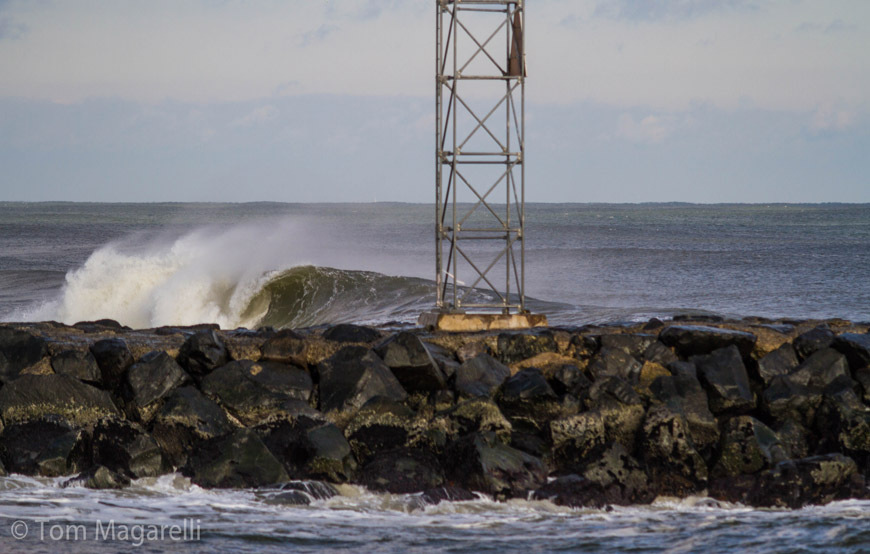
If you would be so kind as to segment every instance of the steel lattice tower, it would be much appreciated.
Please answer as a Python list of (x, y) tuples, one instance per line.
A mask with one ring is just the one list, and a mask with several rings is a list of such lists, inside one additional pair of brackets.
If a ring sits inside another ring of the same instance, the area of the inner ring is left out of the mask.
[[(525, 46), (523, 36), (525, 13), (523, 0), (437, 0), (436, 119), (436, 259), (437, 308), (442, 312), (460, 312), (466, 309), (525, 314), (524, 260), (525, 256), (524, 211), (525, 185)], [(482, 295), (476, 290), (489, 288), (491, 294)], [(504, 286), (497, 286), (503, 277)]]

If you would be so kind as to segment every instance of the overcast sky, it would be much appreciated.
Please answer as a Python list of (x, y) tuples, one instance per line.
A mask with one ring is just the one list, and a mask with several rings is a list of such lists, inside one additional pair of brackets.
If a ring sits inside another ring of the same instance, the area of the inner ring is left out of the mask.
[[(430, 201), (433, 196), (435, 1), (425, 0), (0, 0), (0, 200), (187, 201)], [(870, 0), (530, 0), (527, 7), (527, 199), (531, 201), (870, 202)]]

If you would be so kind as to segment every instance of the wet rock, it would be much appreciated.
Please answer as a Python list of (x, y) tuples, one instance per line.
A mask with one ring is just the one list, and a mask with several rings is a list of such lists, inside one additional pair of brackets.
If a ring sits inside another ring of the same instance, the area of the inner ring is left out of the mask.
[(444, 375), (445, 379), (451, 379), (460, 365), (453, 352), (446, 348), (430, 343), (422, 343)]
[(21, 371), (41, 361), (48, 353), (46, 341), (27, 332), (5, 327), (0, 327), (0, 380), (4, 383), (17, 377)]
[(819, 391), (800, 384), (786, 377), (778, 376), (772, 380), (763, 393), (763, 405), (768, 414), (775, 420), (781, 422), (794, 421), (804, 425), (810, 425), (814, 419), (816, 411), (823, 397)]
[(324, 339), (335, 342), (350, 343), (370, 343), (381, 338), (381, 333), (374, 328), (350, 324), (340, 324), (329, 328), (322, 335)]
[(793, 343), (796, 352), (800, 360), (806, 359), (819, 350), (828, 348), (834, 340), (835, 336), (833, 332), (826, 326), (819, 326), (796, 337)]
[(244, 360), (231, 362), (213, 371), (202, 380), (202, 392), (217, 402), (245, 425), (254, 426), (270, 419), (293, 416), (312, 411), (308, 403), (313, 387), (310, 375), (303, 370), (274, 362), (254, 362)]
[(126, 375), (128, 403), (127, 408), (140, 422), (147, 423), (159, 406), (159, 401), (174, 389), (191, 382), (191, 378), (178, 364), (173, 358), (163, 351), (154, 351), (144, 356), (128, 370)]
[(565, 364), (555, 369), (550, 375), (548, 381), (554, 392), (561, 396), (566, 394), (570, 394), (578, 398), (584, 396), (592, 384), (583, 371), (575, 365)]
[(649, 479), (640, 464), (633, 458), (622, 444), (617, 443), (610, 446), (600, 458), (587, 465), (582, 473), (583, 477), (602, 487), (603, 491), (603, 498), (606, 504), (620, 505), (643, 504), (651, 502), (654, 498), (654, 493), (649, 486)]
[(759, 376), (765, 385), (769, 385), (774, 377), (787, 375), (793, 371), (799, 364), (797, 356), (792, 345), (785, 342), (782, 346), (758, 360), (758, 372)]
[(618, 349), (602, 348), (592, 359), (589, 364), (588, 369), (594, 380), (596, 381), (609, 377), (617, 377), (632, 383), (638, 382), (642, 364), (633, 357), (622, 350)]
[(62, 484), (63, 488), (74, 486), (82, 486), (89, 489), (101, 490), (122, 489), (128, 487), (131, 482), (130, 478), (101, 465), (97, 465), (92, 467), (73, 478), (66, 481)]
[(575, 474), (571, 474), (559, 477), (547, 483), (532, 493), (532, 500), (547, 500), (559, 506), (565, 506), (575, 508), (604, 508), (607, 504), (603, 487), (597, 483)]
[(447, 476), (471, 490), (490, 494), (497, 498), (526, 498), (528, 491), (542, 487), (546, 480), (547, 471), (541, 460), (504, 444), (492, 433), (477, 433), (467, 436), (451, 444), (444, 457), (444, 466)]
[(851, 379), (847, 359), (841, 354), (832, 348), (822, 348), (812, 353), (792, 372), (786, 377), (791, 381), (801, 385), (823, 389), (839, 377), (847, 377)]
[(447, 485), (425, 490), (420, 499), (427, 504), (432, 505), (436, 505), (445, 501), (449, 502), (472, 501), (478, 499), (475, 494), (465, 489), (451, 485)]
[(782, 445), (792, 458), (804, 458), (810, 455), (809, 443), (817, 443), (811, 435), (810, 431), (803, 425), (793, 420), (787, 420), (783, 423), (774, 429)]
[(738, 413), (750, 410), (756, 406), (746, 369), (737, 346), (733, 345), (715, 351), (707, 355), (692, 356), (691, 360), (698, 369), (699, 380), (708, 392), (710, 410), (715, 414), (720, 414), (725, 412)]
[(470, 434), (479, 433), (492, 433), (501, 441), (507, 443), (510, 439), (513, 428), (496, 403), (488, 398), (473, 398), (459, 402), (456, 406), (437, 415), (425, 431), (420, 442), (427, 442), (434, 450), (440, 450), (449, 442)]
[(669, 364), (680, 361), (674, 352), (660, 341), (656, 340), (647, 347), (643, 354), (643, 359), (667, 367)]
[(389, 338), (374, 349), (408, 393), (427, 392), (445, 389), (447, 385), (445, 375), (435, 361), (424, 344), (415, 334), (408, 332), (401, 332)]
[(712, 469), (713, 475), (717, 477), (756, 473), (789, 458), (789, 454), (785, 449), (774, 431), (756, 419), (749, 416), (741, 416), (730, 419), (726, 424), (723, 432), (720, 458)]
[(773, 507), (797, 509), (810, 504), (820, 505), (836, 500), (848, 498), (865, 498), (867, 494), (863, 478), (859, 474), (857, 465), (853, 460), (840, 454), (829, 454), (796, 460), (783, 461), (774, 468), (753, 476), (743, 476), (718, 480), (711, 485), (710, 493), (714, 498), (761, 507)]
[(867, 467), (870, 462), (870, 411), (861, 401), (855, 390), (855, 382), (846, 377), (840, 377), (825, 388), (823, 398), (814, 418), (813, 429), (819, 439), (816, 452), (821, 453), (838, 452), (849, 456), (856, 460), (861, 467)]
[(408, 396), (406, 392), (390, 370), (376, 353), (364, 347), (350, 346), (342, 349), (318, 365), (320, 393), (320, 409), (325, 412), (358, 408), (374, 397), (379, 396), (400, 402)]
[(482, 354), (462, 364), (456, 372), (454, 386), (457, 392), (463, 397), (492, 397), (498, 389), (510, 375), (510, 369), (506, 366), (487, 354)]
[(101, 379), (101, 374), (100, 369), (93, 355), (89, 351), (67, 350), (55, 355), (51, 359), (51, 364), (52, 368), (56, 374), (67, 375), (89, 383), (98, 385)]
[(264, 443), (278, 460), (282, 462), (291, 477), (321, 479), (337, 483), (347, 482), (351, 479), (358, 467), (350, 446), (339, 428), (334, 424), (305, 417), (301, 417), (292, 421), (284, 420), (275, 421), (259, 428)]
[(276, 362), (303, 367), (307, 364), (307, 358), (308, 342), (299, 334), (291, 330), (281, 330), (268, 339), (261, 347), (261, 360)]
[(90, 464), (88, 436), (85, 432), (55, 418), (45, 418), (8, 425), (0, 435), (0, 458), (8, 471), (28, 475), (38, 475), (48, 477), (55, 477), (77, 473)]
[(183, 473), (191, 478), (193, 482), (203, 487), (226, 488), (247, 488), (267, 486), (289, 481), (289, 476), (280, 461), (275, 458), (255, 432), (249, 429), (240, 429), (230, 434), (207, 441), (197, 450), (193, 452)]
[(648, 412), (642, 428), (640, 452), (649, 470), (657, 494), (672, 495), (684, 497), (704, 487), (708, 478), (708, 471), (703, 456), (699, 453), (691, 439), (691, 434), (688, 423), (683, 415), (673, 412), (664, 405), (658, 405), (651, 408)]
[(264, 497), (264, 503), (271, 505), (300, 506), (309, 505), (314, 501), (328, 499), (338, 495), (338, 491), (330, 484), (317, 481), (293, 481), (280, 485), (278, 493), (270, 493)]
[(498, 395), (498, 403), (503, 413), (510, 419), (515, 430), (524, 430), (533, 434), (547, 433), (550, 421), (562, 412), (562, 407), (557, 396), (539, 370), (534, 368), (529, 368), (521, 371), (504, 382)]
[(535, 356), (542, 353), (551, 352), (558, 352), (559, 347), (551, 330), (530, 330), (521, 332), (501, 333), (498, 337), (497, 347), (500, 361), (506, 364), (512, 364)]
[(390, 492), (396, 494), (406, 494), (419, 492), (440, 487), (446, 483), (443, 471), (437, 459), (430, 453), (419, 450), (402, 448), (381, 452), (364, 466), (360, 471), (357, 482), (370, 490)]
[(376, 397), (365, 404), (353, 417), (344, 429), (345, 433), (357, 459), (363, 464), (378, 452), (402, 447), (408, 442), (415, 415), (413, 411), (406, 406), (390, 400)]
[(588, 461), (597, 457), (604, 452), (607, 443), (603, 418), (596, 412), (584, 412), (575, 415), (553, 420), (550, 425), (553, 448), (552, 456), (554, 465), (559, 473), (570, 473), (578, 471)]
[(117, 419), (103, 419), (95, 427), (93, 433), (93, 454), (95, 463), (133, 478), (150, 477), (157, 476), (163, 473), (165, 468), (161, 451), (156, 441), (137, 424)]
[(634, 447), (636, 436), (644, 418), (645, 410), (641, 399), (627, 382), (616, 377), (608, 377), (602, 380), (595, 382), (589, 391), (589, 395), (586, 401), (588, 408), (594, 413), (598, 413), (603, 420), (605, 428), (606, 442), (619, 442), (630, 450)]
[(863, 392), (862, 396), (864, 403), (870, 405), (870, 368), (862, 368), (854, 372), (855, 380), (861, 385)]
[(600, 349), (600, 338), (595, 336), (585, 335), (573, 335), (570, 341), (570, 344), (574, 350), (575, 357), (581, 360), (586, 360), (591, 358)]
[(198, 381), (219, 367), (226, 365), (230, 359), (226, 346), (218, 334), (213, 330), (204, 330), (196, 333), (188, 338), (181, 346), (177, 359), (178, 363), (189, 372), (192, 377)]
[(0, 416), (6, 425), (23, 421), (43, 419), (51, 416), (55, 416), (75, 427), (87, 426), (104, 417), (120, 416), (119, 412), (108, 393), (65, 375), (23, 375), (17, 379), (8, 383), (0, 389)]
[(84, 321), (73, 324), (73, 327), (87, 333), (97, 333), (109, 331), (116, 332), (126, 330), (130, 330), (130, 328), (122, 325), (116, 320), (106, 318), (94, 321)]
[(113, 392), (120, 386), (124, 379), (124, 374), (134, 363), (133, 357), (125, 341), (118, 338), (100, 340), (91, 345), (90, 350), (100, 368), (102, 387)]
[(707, 395), (697, 378), (691, 373), (685, 372), (670, 376), (659, 377), (650, 385), (650, 389), (657, 400), (665, 405), (669, 410), (682, 416), (688, 425), (688, 432), (695, 448), (707, 459), (711, 449), (718, 443), (719, 437), (718, 423), (709, 408)]
[(748, 357), (752, 351), (756, 341), (756, 336), (747, 332), (703, 326), (685, 325), (672, 325), (663, 330), (658, 337), (666, 346), (674, 347), (681, 357), (685, 357), (708, 354), (712, 352), (732, 345), (736, 347), (742, 357)]
[(468, 342), (459, 347), (456, 351), (457, 358), (460, 363), (464, 363), (482, 354), (492, 355), (493, 353), (487, 344), (483, 342)]
[(656, 336), (648, 334), (612, 334), (608, 335), (602, 335), (600, 338), (601, 349), (605, 349), (618, 350), (640, 361), (643, 357), (646, 350), (657, 341)]
[(225, 412), (218, 405), (191, 385), (173, 390), (164, 400), (163, 404), (152, 420), (152, 435), (160, 447), (167, 463), (174, 468), (179, 468), (186, 464), (189, 453), (195, 450), (203, 441), (229, 433), (234, 427), (230, 422)]
[(834, 340), (832, 344), (833, 348), (845, 355), (852, 369), (856, 371), (865, 368), (870, 367), (870, 334), (843, 333)]

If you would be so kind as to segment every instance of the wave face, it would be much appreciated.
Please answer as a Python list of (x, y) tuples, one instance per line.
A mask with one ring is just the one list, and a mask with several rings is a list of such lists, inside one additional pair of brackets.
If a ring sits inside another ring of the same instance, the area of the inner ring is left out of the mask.
[(68, 272), (59, 298), (42, 306), (28, 315), (28, 320), (55, 319), (65, 323), (110, 318), (137, 329), (166, 325), (192, 325), (205, 322), (219, 323), (222, 328), (272, 326), (278, 328), (297, 327), (339, 322), (380, 323), (391, 321), (413, 321), (421, 311), (430, 307), (435, 295), (434, 281), (412, 277), (392, 277), (369, 271), (347, 270), (312, 265), (303, 260), (316, 254), (304, 250), (308, 242), (298, 229), (255, 226), (236, 226), (228, 230), (200, 229), (175, 238), (164, 237), (144, 242), (141, 236), (106, 245), (94, 251), (80, 268)]

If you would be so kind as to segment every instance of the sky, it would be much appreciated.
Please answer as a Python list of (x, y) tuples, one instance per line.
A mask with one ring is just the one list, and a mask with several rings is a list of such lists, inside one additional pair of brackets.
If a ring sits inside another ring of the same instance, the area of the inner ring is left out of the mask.
[[(419, 0), (0, 0), (0, 201), (137, 201), (430, 202), (434, 197), (434, 111), (435, 1)], [(852, 0), (526, 0), (527, 79), (526, 199), (538, 202), (870, 202), (870, 1)]]

